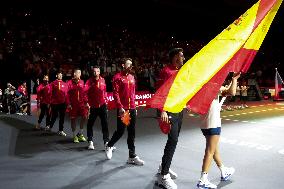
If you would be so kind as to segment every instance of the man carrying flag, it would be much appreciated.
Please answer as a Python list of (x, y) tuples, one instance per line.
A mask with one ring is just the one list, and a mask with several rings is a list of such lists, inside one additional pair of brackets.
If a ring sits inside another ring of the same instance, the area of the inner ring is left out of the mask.
[[(159, 168), (158, 172), (160, 173), (158, 177), (158, 185), (162, 186), (168, 189), (173, 189), (177, 188), (177, 186), (172, 179), (177, 178), (177, 174), (173, 172), (170, 168), (171, 163), (176, 147), (182, 123), (183, 115), (183, 111), (178, 113), (174, 113), (167, 111), (161, 110), (161, 121), (168, 123), (172, 126), (168, 134), (168, 139), (166, 145), (164, 149), (164, 154), (162, 158), (162, 162)], [(183, 53), (183, 48), (175, 48), (169, 51), (169, 55), (170, 63), (161, 70), (160, 74), (160, 78), (161, 84), (165, 82), (173, 75), (177, 73), (182, 66), (185, 59)]]

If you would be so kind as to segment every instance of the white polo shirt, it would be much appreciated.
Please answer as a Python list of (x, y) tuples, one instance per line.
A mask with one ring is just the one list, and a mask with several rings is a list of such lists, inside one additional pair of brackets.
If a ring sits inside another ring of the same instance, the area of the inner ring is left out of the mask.
[(212, 102), (210, 106), (210, 108), (207, 114), (203, 115), (200, 116), (201, 120), (201, 123), (200, 128), (203, 129), (207, 129), (221, 127), (221, 117), (220, 115), (221, 107), (226, 98), (227, 97), (222, 97), (222, 99), (220, 103), (219, 100), (219, 95), (217, 95), (217, 96)]

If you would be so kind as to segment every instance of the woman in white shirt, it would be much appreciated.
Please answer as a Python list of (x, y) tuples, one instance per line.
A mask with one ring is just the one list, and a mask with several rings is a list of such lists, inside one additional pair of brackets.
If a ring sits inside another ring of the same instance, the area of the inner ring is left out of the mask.
[[(202, 132), (206, 139), (206, 147), (202, 166), (202, 170), (200, 179), (197, 184), (197, 187), (201, 189), (213, 188), (217, 188), (217, 186), (211, 183), (208, 179), (208, 172), (210, 168), (213, 159), (219, 168), (221, 172), (221, 181), (225, 181), (229, 179), (231, 175), (235, 172), (235, 168), (229, 168), (224, 166), (221, 160), (218, 147), (221, 131), (221, 120), (220, 113), (221, 107), (226, 97), (230, 95), (234, 96), (236, 93), (237, 84), (237, 80), (240, 76), (240, 73), (236, 73), (232, 78), (230, 85), (226, 87), (222, 86), (220, 89), (219, 93), (216, 98), (212, 102), (210, 108), (207, 114), (201, 116), (202, 119), (200, 128)], [(219, 95), (223, 96), (221, 102), (219, 102)]]

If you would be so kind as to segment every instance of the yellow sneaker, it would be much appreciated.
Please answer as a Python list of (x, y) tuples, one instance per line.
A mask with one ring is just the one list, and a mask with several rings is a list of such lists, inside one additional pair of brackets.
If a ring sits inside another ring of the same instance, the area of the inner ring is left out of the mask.
[(79, 140), (77, 136), (76, 135), (73, 139), (74, 144), (75, 143), (79, 143)]
[(87, 141), (83, 134), (78, 134), (77, 136), (79, 141), (82, 142), (86, 142)]

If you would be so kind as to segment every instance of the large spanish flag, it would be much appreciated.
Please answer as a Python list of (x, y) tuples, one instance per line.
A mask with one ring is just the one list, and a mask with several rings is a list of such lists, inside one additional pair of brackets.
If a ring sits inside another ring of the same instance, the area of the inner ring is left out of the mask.
[(260, 0), (230, 25), (189, 60), (184, 65), (179, 71), (165, 82), (158, 90), (155, 94), (154, 97), (147, 102), (147, 107), (158, 108), (170, 112), (177, 113), (187, 106), (191, 108), (191, 110), (197, 113), (204, 114), (207, 112), (212, 101), (216, 96), (220, 88), (227, 76), (229, 72), (246, 72), (250, 66), (265, 37), (272, 22), (283, 0)]

